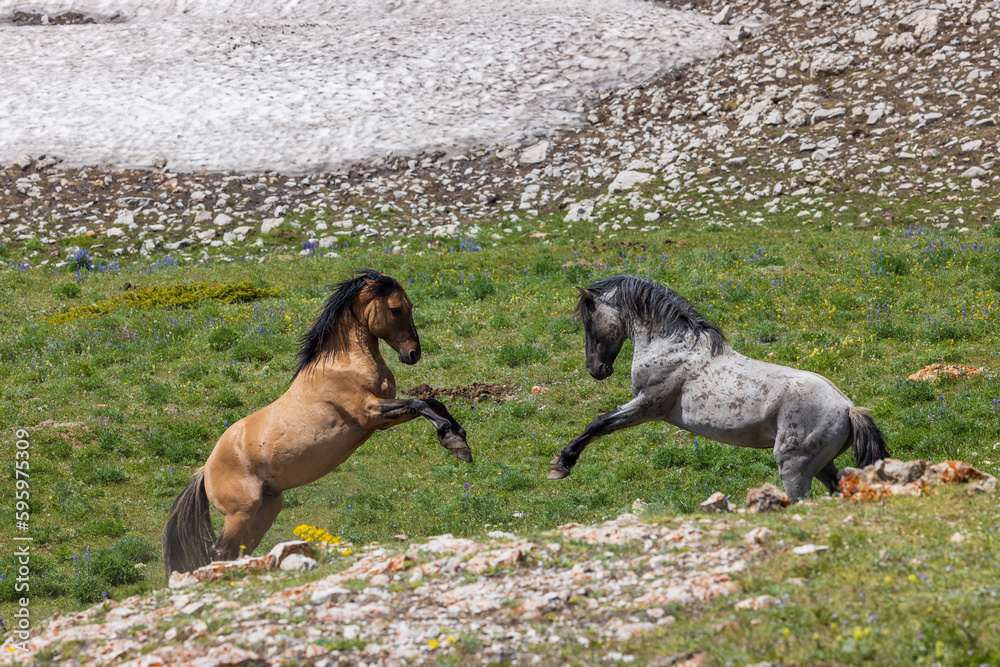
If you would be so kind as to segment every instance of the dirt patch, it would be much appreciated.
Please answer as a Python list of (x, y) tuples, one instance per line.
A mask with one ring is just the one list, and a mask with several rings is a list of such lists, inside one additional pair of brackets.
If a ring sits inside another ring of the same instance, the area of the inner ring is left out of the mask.
[(952, 364), (934, 363), (919, 370), (907, 377), (908, 381), (933, 381), (942, 377), (953, 379), (973, 377), (982, 373), (982, 369), (971, 366), (959, 364)]
[(416, 386), (406, 391), (406, 394), (420, 399), (437, 398), (442, 396), (464, 398), (474, 401), (490, 399), (500, 402), (513, 395), (515, 390), (512, 385), (494, 384), (476, 382), (469, 385), (447, 388), (440, 388), (436, 389), (425, 383)]

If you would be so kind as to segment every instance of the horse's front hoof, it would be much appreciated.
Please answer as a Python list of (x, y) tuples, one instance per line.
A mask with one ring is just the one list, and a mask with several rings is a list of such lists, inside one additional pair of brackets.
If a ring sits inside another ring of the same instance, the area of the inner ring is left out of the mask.
[(548, 476), (549, 481), (550, 480), (562, 479), (570, 475), (571, 470), (560, 462), (560, 457), (558, 454), (551, 462), (551, 470)]
[(472, 453), (465, 439), (455, 434), (451, 434), (441, 439), (440, 444), (450, 452), (455, 457), (465, 462), (471, 463), (473, 460)]

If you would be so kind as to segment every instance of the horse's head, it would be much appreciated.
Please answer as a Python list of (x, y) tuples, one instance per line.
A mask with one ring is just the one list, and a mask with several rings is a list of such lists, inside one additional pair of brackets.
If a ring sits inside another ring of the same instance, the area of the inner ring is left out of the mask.
[(586, 341), (586, 366), (589, 373), (597, 380), (607, 379), (613, 372), (613, 365), (626, 338), (625, 327), (620, 314), (607, 300), (586, 289), (579, 288), (580, 298), (576, 311), (584, 325)]
[(372, 334), (385, 341), (397, 352), (402, 363), (411, 365), (417, 363), (421, 356), (419, 337), (412, 318), (412, 305), (403, 288), (394, 280), (383, 274), (377, 274), (372, 277), (366, 277), (367, 285), (361, 294), (363, 318)]

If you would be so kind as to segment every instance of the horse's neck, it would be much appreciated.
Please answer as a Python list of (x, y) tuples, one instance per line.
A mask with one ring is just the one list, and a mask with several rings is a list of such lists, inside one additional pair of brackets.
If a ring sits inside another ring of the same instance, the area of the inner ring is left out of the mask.
[(676, 354), (688, 360), (701, 356), (708, 358), (712, 357), (710, 337), (706, 334), (697, 337), (692, 331), (687, 331), (680, 335), (666, 336), (654, 328), (645, 326), (641, 323), (634, 323), (629, 335), (633, 342), (635, 357), (643, 357), (647, 353), (652, 353), (660, 357)]
[(336, 331), (328, 335), (325, 339), (319, 361), (319, 365), (331, 368), (349, 368), (379, 377), (391, 375), (379, 349), (379, 341), (362, 322), (349, 311), (343, 315), (336, 327)]
[(381, 354), (378, 339), (352, 312), (348, 311), (342, 324), (345, 334), (342, 339), (341, 353), (350, 358), (353, 363), (363, 363), (368, 362), (377, 367), (383, 368), (387, 367)]

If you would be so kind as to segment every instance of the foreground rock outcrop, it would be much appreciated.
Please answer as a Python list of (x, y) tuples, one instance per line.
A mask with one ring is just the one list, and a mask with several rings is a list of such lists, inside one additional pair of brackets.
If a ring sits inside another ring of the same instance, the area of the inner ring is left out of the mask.
[[(41, 622), (30, 642), (33, 652), (30, 658), (0, 646), (0, 664), (12, 664), (16, 658), (28, 664), (78, 665), (274, 665), (305, 660), (317, 665), (402, 665), (427, 662), (441, 651), (461, 650), (470, 662), (519, 659), (530, 663), (531, 646), (598, 642), (619, 660), (625, 659), (629, 641), (675, 620), (671, 609), (736, 592), (733, 577), (756, 555), (767, 536), (756, 534), (742, 546), (725, 546), (718, 537), (731, 527), (724, 521), (679, 519), (671, 525), (647, 525), (628, 513), (596, 527), (570, 523), (536, 540), (495, 531), (486, 542), (440, 535), (394, 554), (379, 546), (351, 559), (354, 564), (322, 579), (264, 594), (276, 575), (245, 574), (238, 564), (214, 564), (196, 573), (173, 578), (183, 591), (163, 590), (150, 597), (109, 602), (79, 613)], [(269, 554), (245, 570), (267, 572), (276, 559)], [(284, 548), (286, 561), (302, 547)], [(73, 641), (73, 652), (61, 651)]]
[(843, 497), (850, 500), (875, 500), (888, 496), (918, 496), (934, 492), (933, 487), (944, 484), (968, 484), (969, 493), (986, 492), (996, 492), (997, 481), (994, 476), (982, 472), (962, 461), (945, 461), (936, 465), (924, 460), (901, 461), (889, 458), (879, 461), (863, 469), (843, 468), (839, 474), (840, 489)]

